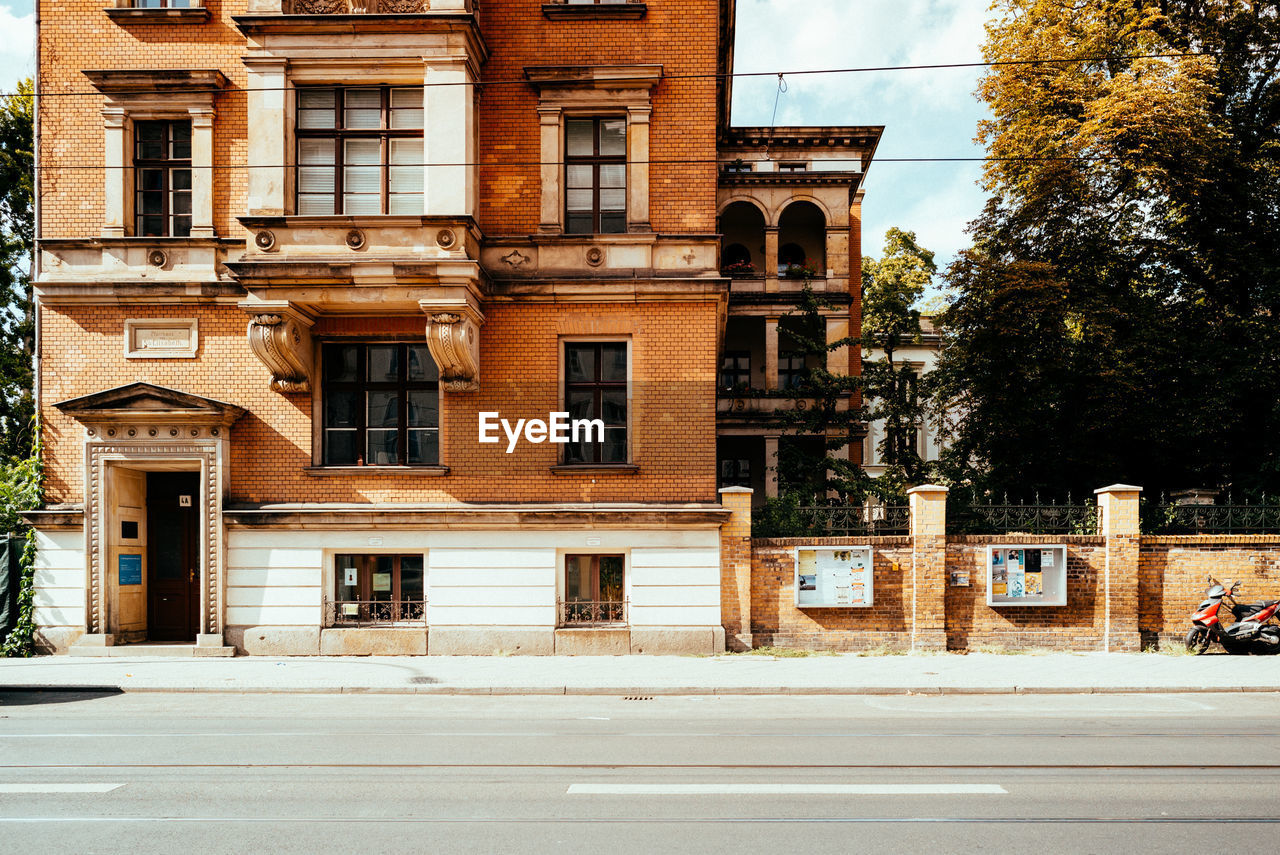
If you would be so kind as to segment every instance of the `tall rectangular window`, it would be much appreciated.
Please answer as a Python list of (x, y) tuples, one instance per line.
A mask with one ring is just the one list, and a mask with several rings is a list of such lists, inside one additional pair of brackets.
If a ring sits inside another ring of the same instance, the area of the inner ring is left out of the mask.
[(566, 119), (566, 234), (601, 234), (622, 233), (626, 232), (626, 119), (610, 118)]
[(135, 236), (185, 237), (190, 235), (192, 220), (191, 120), (149, 120), (136, 122), (134, 126), (135, 214)]
[(368, 215), (391, 214), (420, 215), (424, 214), (424, 126), (423, 89), (419, 87), (322, 88), (301, 86), (297, 91), (297, 213), (301, 215)]
[[(610, 464), (627, 462), (628, 402), (628, 355), (626, 342), (608, 342), (602, 343), (570, 342), (565, 345), (565, 408), (572, 420), (601, 420), (604, 425), (603, 442), (590, 441), (584, 436), (565, 445), (565, 464), (592, 463)], [(598, 439), (598, 433), (591, 436), (592, 440)]]
[(438, 465), (439, 458), (438, 370), (425, 344), (325, 344), (323, 351), (323, 461), (325, 465)]

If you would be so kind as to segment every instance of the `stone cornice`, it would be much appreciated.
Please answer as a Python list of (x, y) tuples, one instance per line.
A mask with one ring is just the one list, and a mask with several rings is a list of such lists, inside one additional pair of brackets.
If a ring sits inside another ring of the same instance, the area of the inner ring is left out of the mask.
[(720, 172), (719, 179), (719, 186), (762, 185), (785, 186), (848, 186), (854, 189), (861, 183), (862, 173), (843, 171), (835, 172), (803, 171), (801, 172)]
[(730, 512), (717, 505), (581, 505), (577, 504), (505, 505), (295, 504), (280, 505), (232, 506), (224, 509), (224, 522), (228, 528), (319, 529), (348, 529), (365, 526), (386, 528), (483, 530), (519, 528), (561, 528), (661, 529), (717, 528), (729, 518)]
[(815, 148), (853, 147), (858, 148), (874, 147), (878, 143), (885, 126), (782, 126), (778, 127), (733, 127), (720, 131), (720, 147), (747, 146), (760, 146), (764, 145)]
[(525, 77), (531, 84), (540, 89), (570, 88), (575, 89), (593, 88), (598, 89), (651, 88), (661, 80), (663, 73), (663, 66), (655, 64), (641, 65), (559, 66), (531, 66), (525, 68)]
[(82, 72), (96, 89), (104, 94), (111, 96), (144, 94), (148, 95), (165, 92), (202, 92), (213, 93), (226, 88), (229, 79), (218, 69), (106, 69), (102, 70), (86, 70)]

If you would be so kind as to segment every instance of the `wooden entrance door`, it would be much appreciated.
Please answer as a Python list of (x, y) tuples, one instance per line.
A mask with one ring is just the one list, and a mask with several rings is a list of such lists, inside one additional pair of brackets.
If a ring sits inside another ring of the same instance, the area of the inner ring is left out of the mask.
[(199, 627), (200, 589), (201, 568), (199, 558), (199, 473), (177, 472), (152, 472), (147, 475), (148, 553), (148, 636), (150, 640), (194, 642)]

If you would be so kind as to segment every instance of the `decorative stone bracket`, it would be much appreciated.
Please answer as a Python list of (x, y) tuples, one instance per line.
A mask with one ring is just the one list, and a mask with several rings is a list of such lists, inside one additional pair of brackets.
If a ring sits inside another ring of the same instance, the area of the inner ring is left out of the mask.
[(312, 351), (310, 329), (314, 321), (291, 304), (283, 301), (242, 302), (239, 307), (252, 315), (246, 330), (250, 348), (271, 373), (270, 387), (274, 392), (287, 393), (311, 392), (311, 375)]
[(479, 326), (485, 318), (470, 307), (439, 311), (424, 303), (421, 308), (428, 313), (426, 333), (428, 347), (439, 369), (441, 382), (445, 390), (451, 392), (477, 391), (479, 387)]

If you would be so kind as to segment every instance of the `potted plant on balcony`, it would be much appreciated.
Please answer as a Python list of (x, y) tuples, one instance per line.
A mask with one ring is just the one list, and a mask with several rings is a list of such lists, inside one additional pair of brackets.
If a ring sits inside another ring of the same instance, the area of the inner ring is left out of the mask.
[(783, 277), (792, 280), (810, 280), (818, 278), (818, 272), (812, 263), (807, 260), (799, 263), (792, 263), (788, 265), (783, 272)]
[(739, 278), (755, 275), (755, 266), (749, 261), (738, 261), (724, 266), (721, 271), (723, 275), (733, 278)]

